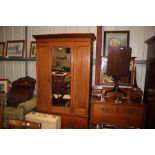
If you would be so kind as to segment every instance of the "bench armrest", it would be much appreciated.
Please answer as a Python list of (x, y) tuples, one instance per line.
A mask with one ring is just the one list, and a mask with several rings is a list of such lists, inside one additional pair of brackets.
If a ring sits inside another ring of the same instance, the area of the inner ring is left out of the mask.
[(31, 111), (36, 108), (37, 104), (36, 99), (36, 97), (33, 97), (33, 98), (25, 102), (21, 103), (17, 106), (17, 115), (18, 119), (23, 120), (25, 119), (25, 115)]

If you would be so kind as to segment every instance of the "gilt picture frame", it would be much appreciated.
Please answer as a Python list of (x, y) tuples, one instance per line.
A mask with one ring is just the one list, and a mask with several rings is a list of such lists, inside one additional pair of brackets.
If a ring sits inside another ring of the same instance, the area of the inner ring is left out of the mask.
[(0, 57), (3, 57), (4, 55), (4, 47), (5, 43), (4, 42), (0, 42)]
[(108, 56), (108, 50), (109, 46), (119, 46), (120, 48), (123, 47), (129, 46), (129, 39), (130, 31), (104, 31), (104, 47), (103, 56)]
[(31, 41), (30, 46), (29, 58), (36, 58), (36, 41)]
[(22, 40), (16, 40), (12, 41), (7, 41), (6, 50), (6, 56), (9, 57), (23, 57), (24, 55), (24, 42), (26, 41)]
[(7, 79), (0, 79), (0, 92), (3, 92), (8, 93), (8, 88), (9, 80)]

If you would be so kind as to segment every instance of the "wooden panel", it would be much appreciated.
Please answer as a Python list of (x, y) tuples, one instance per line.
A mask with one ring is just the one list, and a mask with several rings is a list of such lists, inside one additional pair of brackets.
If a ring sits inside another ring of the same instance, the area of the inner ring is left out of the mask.
[(126, 106), (119, 106), (118, 110), (118, 114), (125, 115), (131, 115), (135, 116), (140, 117), (142, 118), (143, 114), (143, 107), (139, 108), (141, 107)]
[(74, 56), (73, 60), (74, 64), (74, 82), (75, 100), (75, 113), (84, 115), (87, 114), (88, 109), (89, 95), (89, 91), (90, 73), (90, 48), (88, 43), (87, 42), (83, 43), (78, 42), (76, 45), (76, 51), (74, 52)]
[(102, 28), (103, 27), (99, 26), (97, 28), (97, 37), (96, 52), (96, 61), (97, 59), (96, 64), (96, 70), (95, 74), (96, 76), (95, 80), (95, 84), (100, 84), (100, 76), (101, 62), (101, 56), (102, 42), (102, 37), (103, 39), (102, 34)]
[(65, 116), (61, 116), (62, 128), (72, 128), (77, 129), (88, 128), (88, 119), (86, 118), (75, 117)]
[(115, 106), (116, 105), (104, 104), (95, 104), (93, 107), (93, 113), (98, 115), (101, 114), (105, 114), (109, 113), (112, 114), (116, 114), (117, 110), (117, 105)]
[(47, 106), (51, 103), (51, 81), (50, 77), (51, 69), (51, 55), (47, 44), (41, 44), (41, 43), (37, 45), (37, 87), (38, 99), (37, 103), (39, 106), (37, 107), (39, 112), (41, 112), (41, 109), (46, 109), (42, 112), (48, 112), (50, 107), (51, 106)]

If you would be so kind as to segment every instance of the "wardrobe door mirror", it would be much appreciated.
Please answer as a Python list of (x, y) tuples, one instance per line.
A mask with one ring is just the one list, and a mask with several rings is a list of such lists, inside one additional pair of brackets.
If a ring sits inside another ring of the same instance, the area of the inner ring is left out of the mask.
[(51, 98), (52, 104), (51, 102), (52, 106), (68, 107), (70, 106), (71, 94), (71, 57), (71, 48), (67, 47), (53, 47), (51, 51), (52, 53), (52, 63), (51, 76), (52, 82), (51, 86), (52, 86), (51, 90), (52, 94), (51, 93), (52, 100)]

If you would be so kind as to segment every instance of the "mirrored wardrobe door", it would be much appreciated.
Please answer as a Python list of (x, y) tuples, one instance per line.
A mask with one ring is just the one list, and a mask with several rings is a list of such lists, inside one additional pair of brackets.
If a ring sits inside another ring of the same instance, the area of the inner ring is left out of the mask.
[(71, 95), (71, 48), (67, 47), (52, 47), (51, 52), (52, 52), (51, 56), (52, 55), (51, 77), (52, 81), (51, 79), (51, 102), (52, 106), (65, 107), (70, 107)]

